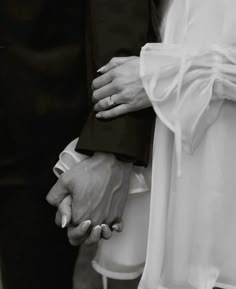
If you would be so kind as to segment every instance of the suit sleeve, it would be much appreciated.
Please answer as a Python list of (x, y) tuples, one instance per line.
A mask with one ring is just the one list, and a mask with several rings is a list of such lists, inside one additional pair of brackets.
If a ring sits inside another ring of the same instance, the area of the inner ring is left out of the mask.
[[(142, 46), (148, 41), (152, 41), (151, 26), (150, 4), (148, 0), (88, 0), (87, 13), (87, 37), (86, 41), (88, 84), (89, 90), (92, 81), (96, 76), (97, 69), (108, 62), (112, 57), (138, 55)], [(91, 113), (81, 132), (80, 139), (76, 147), (77, 151), (82, 153), (91, 154), (95, 151), (112, 153), (118, 156), (133, 162), (138, 165), (147, 165), (148, 161), (154, 123), (155, 116), (151, 108), (128, 114), (112, 120), (100, 120), (96, 119), (91, 107)]]

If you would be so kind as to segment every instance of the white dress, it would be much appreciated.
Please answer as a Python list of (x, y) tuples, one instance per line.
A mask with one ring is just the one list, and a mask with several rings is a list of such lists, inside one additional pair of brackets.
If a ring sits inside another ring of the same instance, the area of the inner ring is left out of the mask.
[(154, 143), (151, 206), (146, 264), (139, 289), (148, 289), (166, 288), (171, 289), (211, 289), (214, 285), (225, 288), (236, 287), (236, 102), (236, 0), (173, 0), (168, 9), (162, 44), (148, 44), (143, 47), (141, 54), (141, 74), (144, 86), (157, 115), (156, 128)]

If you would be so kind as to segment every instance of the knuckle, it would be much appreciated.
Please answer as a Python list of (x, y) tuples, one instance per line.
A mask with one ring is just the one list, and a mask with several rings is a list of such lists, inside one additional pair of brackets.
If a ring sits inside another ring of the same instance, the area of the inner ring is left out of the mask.
[(111, 81), (112, 80), (116, 80), (117, 79), (122, 75), (119, 70), (119, 67), (116, 67), (109, 72), (110, 74)]
[(113, 80), (113, 85), (115, 89), (120, 90), (122, 89), (122, 84), (120, 80), (116, 78)]
[(110, 71), (109, 72), (109, 76), (112, 81), (116, 78), (117, 74), (115, 69), (114, 69)]

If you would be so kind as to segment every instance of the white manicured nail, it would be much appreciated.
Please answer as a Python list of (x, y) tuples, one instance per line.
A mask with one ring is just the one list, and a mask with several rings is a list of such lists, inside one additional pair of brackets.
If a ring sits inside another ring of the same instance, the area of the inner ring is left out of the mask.
[(65, 215), (62, 216), (61, 227), (64, 228), (67, 226), (67, 216)]
[(102, 73), (103, 73), (105, 66), (101, 67), (101, 68), (97, 70), (97, 72)]
[(82, 223), (82, 227), (83, 231), (87, 231), (91, 224), (91, 220), (87, 220)]

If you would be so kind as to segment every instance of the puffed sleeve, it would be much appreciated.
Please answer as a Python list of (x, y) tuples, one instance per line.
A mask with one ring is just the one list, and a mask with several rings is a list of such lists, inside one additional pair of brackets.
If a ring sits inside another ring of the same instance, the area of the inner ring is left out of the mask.
[(143, 47), (141, 53), (141, 75), (145, 89), (152, 103), (154, 110), (163, 123), (175, 134), (176, 149), (179, 174), (181, 174), (181, 169), (180, 165), (182, 148), (186, 152), (190, 153), (194, 151), (209, 127), (217, 119), (222, 105), (225, 99), (236, 101), (236, 50), (232, 47), (224, 47), (217, 45), (213, 45), (206, 48), (199, 48), (181, 45), (159, 43), (157, 44), (148, 44)]

